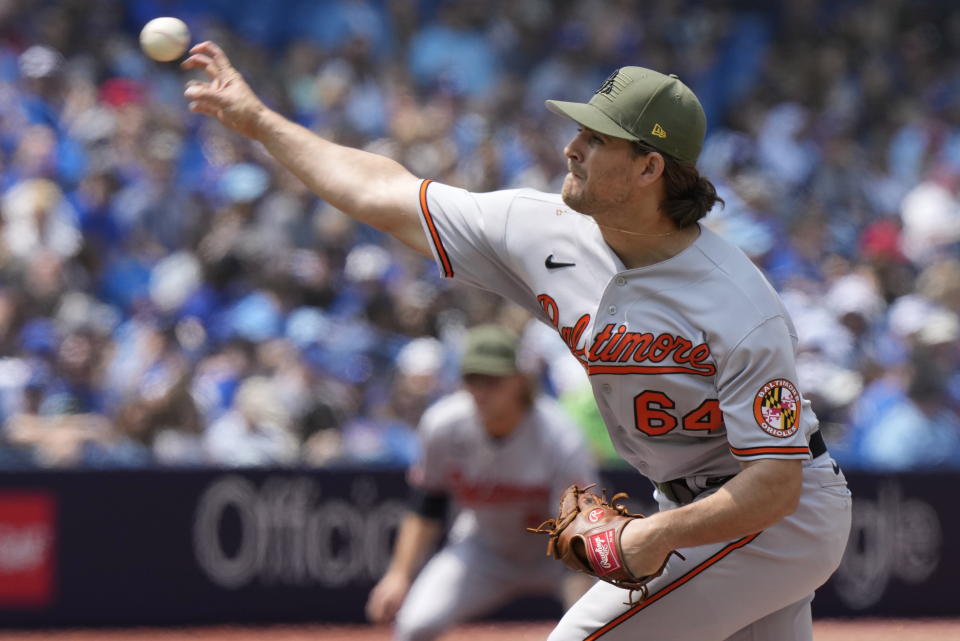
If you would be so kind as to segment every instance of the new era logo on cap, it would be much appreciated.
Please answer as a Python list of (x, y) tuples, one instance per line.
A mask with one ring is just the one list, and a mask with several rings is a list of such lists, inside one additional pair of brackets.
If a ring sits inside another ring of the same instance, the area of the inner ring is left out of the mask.
[(666, 132), (658, 122), (651, 131), (651, 134), (658, 137), (664, 139), (668, 137)]

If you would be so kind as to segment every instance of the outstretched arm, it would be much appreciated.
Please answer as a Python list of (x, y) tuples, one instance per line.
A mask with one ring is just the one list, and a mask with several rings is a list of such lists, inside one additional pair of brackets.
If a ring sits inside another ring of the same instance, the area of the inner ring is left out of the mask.
[(207, 74), (209, 81), (190, 80), (184, 92), (191, 111), (213, 116), (231, 130), (262, 143), (269, 153), (323, 199), (358, 220), (390, 234), (419, 253), (430, 257), (430, 249), (421, 227), (418, 208), (419, 179), (393, 160), (385, 157), (332, 143), (266, 107), (251, 89), (218, 45), (208, 41), (193, 46), (190, 57), (181, 64), (186, 69), (201, 69)]

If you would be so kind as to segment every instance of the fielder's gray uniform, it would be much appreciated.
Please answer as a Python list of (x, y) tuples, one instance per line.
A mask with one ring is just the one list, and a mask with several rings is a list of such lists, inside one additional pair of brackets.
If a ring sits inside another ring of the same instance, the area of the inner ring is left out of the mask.
[(425, 411), (418, 429), (422, 445), (421, 456), (408, 473), (410, 485), (427, 493), (444, 492), (452, 497), (459, 511), (443, 548), (431, 559), (419, 574), (398, 613), (395, 633), (397, 639), (431, 639), (452, 625), (486, 613), (520, 595), (545, 594), (560, 596), (564, 577), (569, 571), (545, 555), (543, 540), (526, 532), (526, 527), (536, 527), (555, 514), (562, 491), (571, 484), (588, 484), (596, 481), (596, 472), (581, 433), (553, 400), (540, 396), (514, 432), (498, 441), (490, 438), (479, 420), (472, 395), (463, 390), (442, 399)]
[(631, 607), (624, 604), (626, 592), (601, 581), (567, 612), (550, 639), (639, 639), (689, 641), (736, 639), (811, 639), (810, 603), (814, 592), (838, 566), (849, 533), (851, 501), (843, 475), (825, 452), (813, 411), (796, 386), (795, 330), (780, 300), (761, 273), (741, 251), (705, 227), (691, 247), (661, 263), (628, 271), (604, 240), (594, 220), (569, 209), (558, 196), (524, 189), (478, 194), (424, 180), (419, 191), (422, 222), (443, 275), (498, 292), (556, 328), (589, 375), (599, 408), (619, 455), (659, 486), (655, 496), (663, 510), (703, 495), (740, 470), (739, 462), (767, 458), (804, 460), (803, 491), (798, 511), (761, 533), (726, 543), (681, 550), (687, 560), (671, 558), (664, 574), (650, 584), (650, 598)]

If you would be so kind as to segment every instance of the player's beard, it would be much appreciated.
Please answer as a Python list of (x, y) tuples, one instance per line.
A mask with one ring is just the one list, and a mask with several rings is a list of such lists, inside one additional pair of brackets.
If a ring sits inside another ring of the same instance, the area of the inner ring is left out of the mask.
[(594, 217), (607, 217), (610, 212), (618, 209), (629, 200), (630, 194), (629, 190), (623, 188), (623, 184), (616, 181), (604, 181), (606, 184), (599, 184), (595, 181), (591, 182), (570, 172), (565, 177), (561, 190), (561, 198), (568, 207), (580, 213)]
[(586, 181), (569, 171), (564, 180), (561, 189), (561, 197), (565, 204), (575, 211), (586, 214), (590, 213), (585, 210), (591, 200), (586, 193)]

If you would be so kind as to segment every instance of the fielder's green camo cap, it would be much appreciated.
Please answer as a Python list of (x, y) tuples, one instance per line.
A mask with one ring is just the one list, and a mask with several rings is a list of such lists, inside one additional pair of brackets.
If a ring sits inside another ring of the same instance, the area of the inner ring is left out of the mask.
[(516, 352), (518, 339), (516, 335), (502, 327), (490, 324), (477, 326), (469, 330), (466, 336), (465, 347), (461, 362), (461, 370), (464, 375), (477, 374), (496, 376), (507, 376), (517, 372)]
[(694, 93), (674, 75), (665, 75), (649, 69), (629, 66), (618, 69), (607, 78), (588, 103), (581, 103), (547, 100), (546, 105), (551, 112), (567, 116), (583, 126), (606, 135), (633, 141), (641, 141), (660, 151), (686, 162), (695, 163), (701, 150), (706, 129), (706, 119), (702, 106)]

